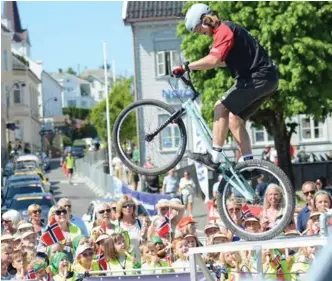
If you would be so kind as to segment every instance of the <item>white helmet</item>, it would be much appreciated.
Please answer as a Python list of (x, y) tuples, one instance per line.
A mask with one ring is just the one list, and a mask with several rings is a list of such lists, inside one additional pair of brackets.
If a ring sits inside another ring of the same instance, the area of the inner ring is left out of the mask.
[(193, 32), (197, 26), (198, 25), (201, 23), (201, 19), (202, 15), (211, 13), (211, 9), (206, 5), (201, 3), (197, 3), (197, 4), (192, 5), (187, 12), (185, 18), (185, 24), (188, 31)]

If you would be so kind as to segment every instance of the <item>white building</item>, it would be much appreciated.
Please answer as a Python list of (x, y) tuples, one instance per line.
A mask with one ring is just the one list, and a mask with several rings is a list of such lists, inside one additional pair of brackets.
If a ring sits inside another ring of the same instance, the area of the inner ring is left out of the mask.
[(7, 149), (8, 145), (7, 140), (7, 133), (6, 126), (9, 112), (8, 109), (8, 101), (10, 89), (13, 87), (12, 82), (12, 63), (11, 42), (12, 34), (8, 28), (7, 29), (5, 25), (1, 24), (1, 159), (3, 164), (8, 153)]
[[(91, 70), (86, 70), (82, 73), (80, 75), (81, 78), (88, 81), (90, 83), (91, 89), (91, 95), (96, 102), (98, 103), (106, 98), (105, 93), (104, 73), (104, 69), (93, 69)], [(108, 82), (109, 90), (112, 88), (113, 82), (115, 78), (109, 70), (108, 73)]]
[(62, 107), (73, 107), (91, 109), (96, 103), (96, 102), (91, 95), (91, 90), (90, 83), (87, 81), (70, 74), (62, 72), (57, 73), (51, 73), (52, 77), (60, 84), (63, 89), (61, 98), (62, 102)]

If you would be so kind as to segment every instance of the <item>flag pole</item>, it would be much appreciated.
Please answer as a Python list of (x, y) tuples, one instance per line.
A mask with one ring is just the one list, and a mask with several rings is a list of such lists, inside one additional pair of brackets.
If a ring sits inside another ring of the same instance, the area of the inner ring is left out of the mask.
[(104, 77), (105, 81), (104, 82), (105, 86), (106, 106), (106, 112), (107, 132), (108, 152), (109, 169), (109, 173), (111, 177), (113, 175), (112, 162), (112, 155), (111, 138), (111, 134), (110, 129), (111, 131), (110, 122), (110, 113), (109, 102), (108, 83), (107, 63), (107, 62), (106, 41), (104, 41), (103, 44), (104, 65)]
[(168, 211), (169, 215), (169, 230), (170, 228), (169, 235), (169, 239), (171, 247), (170, 248), (170, 256), (171, 260), (173, 260), (172, 251), (172, 230), (171, 215), (171, 210), (170, 206)]

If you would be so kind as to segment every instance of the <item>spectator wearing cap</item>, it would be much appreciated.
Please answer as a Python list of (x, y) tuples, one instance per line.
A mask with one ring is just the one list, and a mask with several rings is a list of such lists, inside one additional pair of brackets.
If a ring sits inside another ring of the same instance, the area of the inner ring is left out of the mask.
[(311, 181), (306, 181), (308, 182), (303, 183), (302, 188), (303, 199), (306, 201), (306, 205), (299, 213), (297, 217), (297, 229), (301, 234), (307, 227), (307, 223), (309, 219), (310, 213), (313, 208), (313, 198), (317, 190), (315, 183)]
[(61, 198), (57, 203), (58, 205), (63, 207), (67, 210), (70, 220), (70, 222), (74, 225), (75, 225), (80, 229), (84, 236), (88, 237), (89, 235), (88, 231), (84, 222), (81, 218), (72, 215), (72, 204), (70, 199), (66, 198)]
[(310, 215), (307, 225), (307, 228), (304, 233), (305, 233), (308, 235), (315, 235), (319, 234), (320, 230), (320, 221), (319, 223), (320, 215), (323, 213), (321, 212), (312, 212)]
[(261, 232), (261, 230), (260, 219), (254, 216), (249, 216), (251, 217), (247, 217), (244, 221), (244, 227), (247, 232), (253, 233), (257, 233)]
[(197, 235), (196, 234), (196, 227), (197, 221), (195, 221), (192, 217), (188, 216), (189, 217), (182, 217), (180, 221), (179, 221), (177, 225), (177, 230), (179, 231), (176, 231), (175, 238), (184, 237), (189, 234)]
[(13, 247), (14, 251), (21, 250), (21, 245), (22, 247), (21, 240), (21, 233), (18, 232), (14, 234), (13, 239)]
[(206, 236), (206, 244), (209, 245), (212, 243), (212, 238), (215, 234), (220, 233), (220, 229), (218, 225), (217, 224), (213, 222), (209, 222), (205, 227), (204, 232)]
[(162, 194), (167, 194), (172, 196), (176, 196), (179, 186), (179, 182), (178, 178), (175, 174), (175, 170), (173, 169), (172, 169), (168, 171), (168, 175), (164, 178), (162, 188)]
[(263, 230), (267, 230), (273, 228), (274, 225), (277, 217), (281, 214), (283, 213), (283, 206), (284, 202), (282, 190), (279, 186), (273, 183), (272, 183), (270, 184), (269, 184), (266, 190), (264, 198), (264, 204), (262, 214), (262, 218), (261, 222), (262, 228)]
[(199, 247), (200, 245), (200, 243), (198, 239), (197, 235), (193, 234), (188, 234), (184, 236), (185, 241), (186, 240), (188, 247), (189, 248)]
[[(159, 236), (154, 236), (153, 238), (152, 236), (151, 242), (155, 245), (157, 253), (157, 256), (162, 259), (166, 258), (166, 260), (170, 260), (170, 257), (168, 256), (169, 252), (169, 247), (166, 247), (162, 240)], [(170, 244), (169, 244), (170, 246), (172, 245)]]
[(36, 232), (39, 236), (44, 230), (45, 226), (42, 220), (41, 215), (42, 211), (41, 207), (37, 204), (31, 204), (28, 208), (29, 222), (33, 225), (35, 233)]
[(102, 234), (100, 235), (99, 235), (95, 242), (96, 244), (96, 249), (99, 250), (99, 249), (103, 251), (104, 251), (104, 246), (105, 240), (110, 236), (107, 234)]
[[(157, 205), (156, 203), (157, 215), (152, 220), (151, 224), (148, 231), (148, 239), (150, 239), (154, 236), (158, 236), (158, 235), (157, 231), (159, 226), (165, 221), (165, 216), (168, 215), (170, 220), (171, 228), (172, 233), (174, 233), (176, 228), (176, 226), (183, 216), (183, 215), (185, 211), (185, 207), (182, 205), (180, 200), (176, 198), (172, 198), (171, 200), (162, 199), (158, 201)], [(170, 238), (165, 236), (166, 240)]]
[(7, 244), (11, 246), (13, 246), (14, 236), (12, 234), (8, 233), (5, 233), (1, 235), (1, 243), (3, 244)]
[(22, 234), (24, 232), (29, 231), (33, 231), (34, 233), (34, 226), (30, 223), (23, 220), (19, 222), (18, 225), (18, 232)]
[(75, 260), (72, 268), (75, 273), (79, 273), (89, 271), (98, 271), (101, 269), (100, 268), (97, 262), (93, 258), (95, 253), (93, 248), (91, 244), (89, 243), (85, 243), (80, 245), (79, 245), (76, 251)]
[(220, 233), (215, 233), (217, 234), (214, 234), (211, 238), (212, 245), (215, 245), (229, 242), (229, 241), (228, 237), (224, 234)]
[(16, 233), (17, 230), (17, 226), (18, 222), (22, 219), (20, 213), (17, 211), (12, 209), (7, 211), (2, 215), (2, 219), (3, 233), (7, 232), (8, 233), (12, 234), (12, 235)]
[(28, 270), (33, 270), (33, 271), (36, 276), (35, 280), (49, 280), (48, 268), (48, 264), (47, 263), (44, 259), (39, 257), (36, 257), (32, 259), (28, 267)]
[(30, 262), (35, 255), (36, 253), (37, 240), (37, 236), (35, 232), (31, 231), (27, 231), (23, 233), (22, 232), (21, 239), (22, 244), (22, 248), (27, 254), (27, 260)]

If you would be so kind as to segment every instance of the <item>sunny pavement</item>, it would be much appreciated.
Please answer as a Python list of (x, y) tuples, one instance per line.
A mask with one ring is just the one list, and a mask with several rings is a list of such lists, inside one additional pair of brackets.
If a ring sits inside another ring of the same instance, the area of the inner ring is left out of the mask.
[[(79, 179), (74, 177), (73, 184), (74, 185), (70, 185), (68, 179), (64, 174), (60, 165), (60, 159), (51, 159), (51, 169), (47, 176), (52, 184), (54, 192), (54, 195), (57, 200), (63, 197), (69, 198), (72, 202), (73, 214), (80, 217), (87, 211), (88, 206), (90, 202), (98, 198), (99, 198), (83, 181)], [(193, 211), (194, 219), (198, 222), (197, 229), (198, 235), (202, 235), (205, 226), (207, 222), (207, 207), (205, 203), (199, 198), (195, 198), (193, 207)]]

